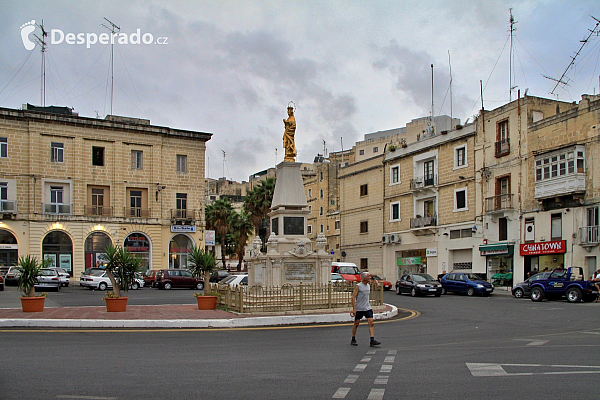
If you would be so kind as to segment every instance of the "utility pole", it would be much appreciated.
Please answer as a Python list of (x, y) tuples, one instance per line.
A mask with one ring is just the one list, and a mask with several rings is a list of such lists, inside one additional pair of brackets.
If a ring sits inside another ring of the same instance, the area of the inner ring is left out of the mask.
[(116, 32), (120, 31), (120, 27), (113, 23), (105, 17), (104, 18), (110, 25), (110, 27), (105, 24), (101, 25), (111, 32), (111, 64), (110, 62), (111, 70), (111, 93), (110, 112), (111, 116), (113, 114), (113, 110), (114, 88), (114, 37)]
[(40, 46), (41, 50), (42, 57), (41, 72), (41, 105), (45, 107), (45, 85), (46, 87), (45, 80), (45, 54), (47, 46), (45, 39), (48, 35), (47, 31), (45, 31), (44, 27), (43, 18), (41, 24), (37, 25), (41, 30), (41, 38), (34, 34), (36, 40)]
[(222, 151), (223, 155), (223, 177), (226, 178), (225, 173), (225, 167), (226, 157), (226, 153), (223, 149)]
[(509, 65), (509, 102), (512, 101), (512, 91), (517, 87), (512, 85), (515, 83), (513, 81), (513, 62), (514, 64), (513, 55), (513, 35), (515, 30), (516, 32), (516, 27), (514, 26), (517, 22), (514, 18), (512, 14), (512, 8), (510, 8), (510, 17), (509, 21), (510, 25), (509, 32), (510, 30), (510, 42)]

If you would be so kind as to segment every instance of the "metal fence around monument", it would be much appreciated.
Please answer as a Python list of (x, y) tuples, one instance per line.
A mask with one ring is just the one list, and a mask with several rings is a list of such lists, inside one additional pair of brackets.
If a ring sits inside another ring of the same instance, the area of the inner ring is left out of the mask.
[[(242, 313), (251, 313), (274, 312), (317, 310), (322, 309), (351, 308), (351, 299), (356, 283), (350, 282), (339, 282), (322, 285), (300, 283), (297, 285), (285, 284), (279, 287), (264, 287), (260, 285), (233, 287), (211, 283), (211, 292), (220, 294), (219, 305), (231, 311)], [(372, 306), (383, 305), (383, 285), (372, 283), (370, 294), (370, 302)]]

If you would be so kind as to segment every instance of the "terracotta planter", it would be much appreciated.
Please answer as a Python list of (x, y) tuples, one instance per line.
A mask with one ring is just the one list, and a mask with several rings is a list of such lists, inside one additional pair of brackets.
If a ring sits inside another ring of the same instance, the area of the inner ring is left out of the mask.
[(197, 298), (198, 308), (200, 310), (215, 310), (217, 304), (218, 296), (199, 296), (195, 298)]
[(42, 312), (44, 308), (45, 297), (20, 297), (21, 301), (22, 307), (23, 312)]
[(125, 312), (126, 310), (127, 305), (128, 297), (120, 297), (118, 298), (107, 298), (103, 299), (105, 300), (107, 312)]

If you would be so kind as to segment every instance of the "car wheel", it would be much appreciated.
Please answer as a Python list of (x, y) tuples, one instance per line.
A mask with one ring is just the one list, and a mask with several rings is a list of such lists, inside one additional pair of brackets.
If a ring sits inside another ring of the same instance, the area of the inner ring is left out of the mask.
[(136, 290), (139, 289), (139, 284), (136, 282), (134, 282), (131, 287), (132, 290)]
[(567, 291), (566, 295), (568, 302), (572, 303), (576, 303), (581, 301), (582, 296), (581, 291), (577, 288), (571, 288)]
[(530, 299), (533, 301), (539, 302), (543, 300), (544, 298), (544, 293), (542, 289), (538, 287), (536, 287), (531, 290)]
[(396, 293), (397, 295), (401, 295), (401, 292), (400, 287), (396, 286)]
[(102, 291), (105, 291), (107, 288), (107, 284), (105, 282), (101, 282), (98, 286), (98, 289)]
[(165, 290), (169, 290), (173, 287), (172, 286), (170, 282), (165, 282), (167, 283), (164, 283), (163, 287)]
[(443, 287), (442, 286), (441, 294), (443, 295), (447, 294), (447, 292), (445, 288)]
[(469, 296), (473, 296), (475, 292), (474, 290), (475, 289), (471, 287), (469, 288), (468, 288), (466, 293), (468, 297)]
[(416, 297), (417, 294), (415, 288), (412, 288), (410, 293), (412, 297)]
[(196, 289), (199, 290), (203, 290), (204, 288), (204, 283), (202, 282), (198, 282), (196, 286)]
[(516, 288), (513, 293), (513, 296), (516, 298), (522, 298), (524, 295), (524, 291), (520, 288)]

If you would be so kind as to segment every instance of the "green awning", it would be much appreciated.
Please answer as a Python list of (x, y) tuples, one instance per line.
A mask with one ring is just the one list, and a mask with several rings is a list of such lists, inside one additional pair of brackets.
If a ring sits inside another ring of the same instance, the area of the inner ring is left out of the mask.
[(499, 255), (503, 254), (512, 255), (514, 254), (514, 245), (510, 244), (491, 244), (487, 245), (480, 245), (479, 248), (480, 253), (482, 256), (489, 255)]

